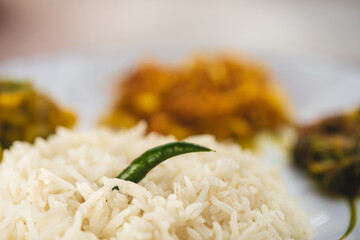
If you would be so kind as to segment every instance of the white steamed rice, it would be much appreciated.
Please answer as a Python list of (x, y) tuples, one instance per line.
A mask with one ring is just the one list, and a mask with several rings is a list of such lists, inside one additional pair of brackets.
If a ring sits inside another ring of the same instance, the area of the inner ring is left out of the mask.
[[(10, 150), (5, 152), (3, 161), (0, 167), (0, 239), (127, 239), (255, 239), (311, 239), (311, 229), (307, 217), (286, 194), (277, 169), (265, 167), (262, 162), (248, 152), (244, 152), (236, 145), (226, 145), (218, 143), (210, 136), (199, 136), (186, 139), (186, 141), (198, 143), (216, 150), (216, 153), (192, 153), (176, 157), (166, 161), (155, 168), (138, 184), (113, 178), (119, 174), (131, 161), (149, 148), (175, 140), (171, 137), (162, 137), (155, 134), (144, 136), (145, 125), (141, 124), (132, 129), (115, 132), (108, 130), (95, 130), (83, 133), (61, 129), (48, 140), (38, 139), (34, 145), (16, 142)], [(120, 191), (111, 191), (115, 184), (119, 186)]]

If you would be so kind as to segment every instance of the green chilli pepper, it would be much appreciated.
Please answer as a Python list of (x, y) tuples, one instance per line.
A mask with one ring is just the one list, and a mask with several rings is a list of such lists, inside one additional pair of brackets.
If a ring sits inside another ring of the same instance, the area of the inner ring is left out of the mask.
[(351, 233), (354, 229), (356, 225), (357, 219), (356, 202), (354, 198), (348, 198), (349, 205), (350, 209), (350, 218), (348, 227), (346, 231), (342, 237), (341, 236), (340, 240), (343, 240), (347, 238)]
[[(137, 183), (143, 179), (149, 171), (162, 162), (169, 158), (179, 155), (187, 153), (196, 152), (200, 152), (215, 151), (200, 145), (184, 142), (179, 141), (158, 146), (151, 149), (147, 151), (137, 158), (124, 170), (117, 176), (117, 178)], [(116, 185), (113, 189), (119, 189)]]

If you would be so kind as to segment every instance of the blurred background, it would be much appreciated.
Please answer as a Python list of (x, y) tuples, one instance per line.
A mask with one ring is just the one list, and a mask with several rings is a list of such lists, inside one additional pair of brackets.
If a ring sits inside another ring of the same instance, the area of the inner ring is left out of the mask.
[[(46, 93), (64, 106), (71, 106), (78, 115), (78, 127), (88, 129), (97, 126), (99, 118), (112, 105), (115, 84), (146, 55), (151, 53), (164, 62), (176, 62), (183, 59), (195, 50), (219, 50), (223, 49), (244, 52), (263, 62), (274, 74), (276, 80), (289, 96), (295, 112), (295, 120), (301, 124), (311, 122), (329, 114), (360, 105), (360, 0), (212, 0), (183, 0), (179, 1), (161, 0), (146, 1), (141, 0), (0, 0), (0, 75), (16, 79), (30, 79), (38, 89)], [(337, 239), (346, 227), (347, 223), (338, 219), (348, 219), (348, 212), (345, 203), (341, 205), (312, 193), (311, 187), (301, 180), (303, 176), (286, 173), (285, 182), (291, 195), (301, 203), (311, 217), (313, 226), (317, 229), (315, 239)], [(351, 239), (359, 239), (360, 227), (358, 229)]]
[(37, 54), (70, 51), (77, 49), (91, 49), (114, 48), (128, 46), (160, 46), (164, 45), (177, 46), (187, 45), (198, 46), (234, 47), (238, 49), (291, 54), (299, 53), (309, 55), (321, 56), (360, 66), (360, 0), (345, 0), (341, 1), (333, 0), (254, 0), (224, 1), (215, 0), (181, 1), (173, 1), (157, 0), (153, 1), (93, 0), (0, 0), (0, 61)]

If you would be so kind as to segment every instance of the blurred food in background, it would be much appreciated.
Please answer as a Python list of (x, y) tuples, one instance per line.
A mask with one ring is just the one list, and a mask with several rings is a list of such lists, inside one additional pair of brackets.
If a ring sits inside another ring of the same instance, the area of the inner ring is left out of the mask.
[(331, 117), (326, 118), (312, 125), (300, 128), (298, 132), (299, 137), (293, 152), (294, 154), (295, 164), (304, 169), (313, 179), (317, 181), (322, 188), (328, 192), (333, 194), (345, 196), (348, 200), (350, 212), (350, 218), (348, 227), (345, 233), (340, 239), (345, 239), (351, 234), (355, 227), (357, 220), (356, 199), (360, 194), (360, 108), (351, 112)]
[(247, 141), (261, 131), (273, 131), (280, 127), (291, 123), (291, 115), (289, 109), (289, 102), (278, 85), (274, 81), (270, 73), (262, 66), (247, 59), (223, 54), (217, 55), (205, 55), (194, 57), (190, 61), (178, 66), (172, 66), (160, 64), (153, 62), (141, 65), (134, 69), (119, 82), (117, 100), (114, 107), (101, 123), (113, 127), (131, 127), (141, 120), (145, 120), (148, 125), (148, 132), (155, 131), (159, 133), (175, 135), (179, 140), (191, 135), (206, 134), (212, 134), (219, 140)]
[(46, 137), (55, 132), (57, 126), (71, 127), (76, 123), (76, 118), (73, 112), (61, 108), (49, 97), (35, 90), (31, 83), (27, 82), (22, 82), (5, 79), (0, 79), (0, 160), (3, 149), (9, 148), (13, 142), (18, 140), (22, 141), (33, 142), (36, 137)]
[(327, 190), (333, 193), (340, 194), (350, 197), (359, 196), (360, 192), (360, 107), (352, 112), (327, 118), (320, 121), (312, 125), (300, 128), (299, 133), (299, 138), (294, 149), (295, 163), (299, 166), (304, 169)]

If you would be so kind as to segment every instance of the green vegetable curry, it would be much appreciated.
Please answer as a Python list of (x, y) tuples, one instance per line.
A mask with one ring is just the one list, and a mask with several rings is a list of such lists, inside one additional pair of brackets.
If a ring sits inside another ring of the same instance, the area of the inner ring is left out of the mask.
[(18, 140), (30, 142), (33, 142), (36, 137), (46, 137), (51, 134), (54, 133), (57, 126), (72, 127), (75, 123), (76, 119), (74, 113), (62, 109), (58, 106), (48, 97), (41, 93), (37, 92), (29, 82), (21, 82), (4, 79), (0, 79), (0, 161), (1, 159), (3, 149), (9, 148), (13, 142)]
[(360, 195), (360, 108), (352, 112), (331, 117), (309, 126), (304, 127), (299, 129), (299, 138), (294, 149), (294, 158), (296, 164), (307, 171), (307, 173), (317, 181), (323, 189), (333, 194), (344, 196), (348, 198), (351, 212), (351, 217), (348, 229), (341, 239), (345, 239), (351, 232), (355, 226), (356, 220), (356, 207), (354, 199)]

